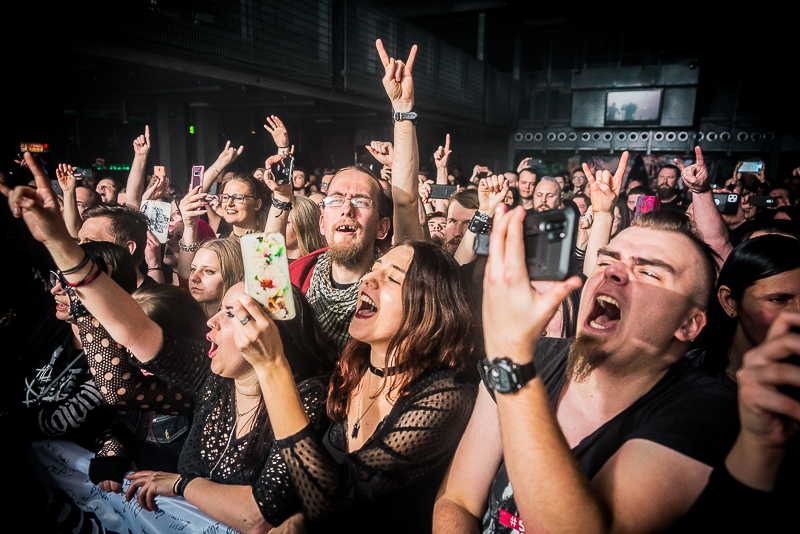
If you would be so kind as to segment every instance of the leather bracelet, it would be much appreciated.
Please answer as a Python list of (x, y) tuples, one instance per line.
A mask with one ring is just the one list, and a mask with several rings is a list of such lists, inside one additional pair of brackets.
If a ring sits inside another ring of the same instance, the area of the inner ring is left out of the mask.
[(179, 479), (174, 486), (173, 489), (176, 494), (183, 497), (186, 488), (191, 481), (198, 477), (198, 475), (190, 475), (186, 476), (180, 475)]
[(200, 246), (200, 244), (199, 243), (195, 243), (188, 245), (184, 244), (182, 240), (179, 240), (178, 244), (180, 249), (185, 252), (194, 252), (198, 250)]
[(94, 275), (90, 275), (96, 266), (96, 264), (92, 261), (92, 267), (85, 277), (81, 281), (74, 283), (67, 282), (68, 286), (75, 288), (84, 286), (88, 284), (97, 278), (101, 274), (102, 270), (98, 267)]
[(162, 268), (160, 267), (156, 267), (154, 268), (148, 268), (147, 272), (156, 271), (162, 270)]
[(90, 260), (88, 254), (85, 254), (83, 260), (76, 266), (70, 269), (60, 271), (62, 275), (68, 275), (77, 272), (85, 266)]
[(281, 210), (276, 217), (277, 218), (282, 215), (284, 211), (290, 211), (292, 208), (292, 202), (285, 202), (278, 200), (273, 197), (271, 201), (272, 206), (277, 209)]
[(492, 226), (492, 219), (487, 215), (476, 210), (476, 211), (471, 220), (468, 229), (477, 235), (478, 234), (486, 234), (490, 233)]
[(283, 146), (279, 146), (276, 148), (281, 149), (286, 149), (290, 148), (290, 144), (289, 146), (281, 147)]

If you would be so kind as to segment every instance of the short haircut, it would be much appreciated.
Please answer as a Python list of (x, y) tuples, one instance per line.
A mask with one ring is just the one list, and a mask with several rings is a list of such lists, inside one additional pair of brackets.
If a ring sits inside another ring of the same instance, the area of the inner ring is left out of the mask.
[(573, 201), (578, 198), (582, 199), (586, 202), (587, 206), (591, 206), (591, 199), (585, 194), (581, 193), (573, 196), (572, 199)]
[(535, 169), (530, 167), (526, 167), (520, 171), (518, 175), (518, 179), (522, 178), (522, 173), (526, 172), (532, 174), (534, 178), (533, 177), (534, 182), (537, 182), (539, 178), (539, 174)]
[(558, 182), (555, 177), (549, 176), (544, 176), (536, 183), (536, 187), (537, 187), (542, 183), (552, 183), (556, 185), (559, 195), (562, 195), (562, 190), (560, 184), (558, 184)]
[(356, 171), (367, 175), (374, 180), (379, 192), (377, 199), (373, 199), (377, 202), (378, 207), (378, 211), (381, 218), (392, 218), (393, 205), (390, 196), (385, 193), (384, 189), (381, 185), (381, 179), (367, 167), (359, 164), (341, 168), (337, 171), (332, 171), (326, 170), (324, 174), (334, 174), (329, 183), (329, 193), (330, 187), (334, 180), (340, 173), (348, 171)]
[(646, 185), (641, 185), (632, 188), (628, 193), (628, 196), (638, 195), (653, 196), (650, 190)]
[(468, 189), (459, 191), (450, 196), (450, 202), (456, 202), (467, 209), (479, 209), (479, 200), (477, 191), (472, 189)]
[(116, 244), (126, 247), (129, 241), (134, 241), (135, 249), (132, 255), (135, 265), (139, 265), (144, 259), (145, 249), (147, 242), (147, 234), (149, 222), (145, 214), (125, 205), (112, 205), (102, 204), (85, 210), (82, 217), (84, 221), (96, 217), (105, 217), (109, 219), (110, 223), (108, 230)]
[(695, 296), (695, 302), (701, 309), (705, 309), (714, 288), (717, 273), (715, 257), (719, 256), (695, 233), (687, 216), (672, 210), (659, 210), (645, 213), (631, 223), (631, 227), (649, 228), (660, 231), (680, 234), (687, 238), (694, 246), (701, 259), (702, 277), (696, 277), (697, 281), (703, 284), (703, 286), (694, 288), (699, 290)]
[(440, 211), (435, 211), (426, 215), (426, 219), (429, 221), (433, 218), (445, 218), (446, 214)]
[(681, 173), (679, 168), (676, 165), (672, 164), (667, 164), (660, 168), (659, 170), (659, 175), (662, 170), (667, 169), (674, 170), (679, 178), (681, 174)]
[(86, 208), (89, 208), (98, 205), (102, 203), (102, 198), (96, 190), (89, 187), (82, 185), (80, 185), (76, 187), (76, 191), (79, 187), (85, 189), (89, 192), (91, 203), (92, 204)]

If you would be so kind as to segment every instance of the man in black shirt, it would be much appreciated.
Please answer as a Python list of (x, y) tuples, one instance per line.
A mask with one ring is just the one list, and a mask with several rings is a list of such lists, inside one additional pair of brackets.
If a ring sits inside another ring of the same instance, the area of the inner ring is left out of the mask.
[(644, 215), (599, 251), (597, 265), (583, 288), (575, 342), (538, 338), (563, 299), (581, 284), (577, 277), (558, 283), (544, 295), (531, 291), (524, 259), (522, 239), (522, 210), (496, 215), (484, 281), (483, 326), (487, 357), (482, 367), (486, 387), (482, 387), (474, 411), (435, 507), (434, 532), (512, 533), (525, 531), (562, 532), (615, 531), (650, 532), (663, 530), (687, 511), (705, 486), (714, 463), (724, 456), (737, 433), (735, 396), (712, 378), (685, 364), (684, 353), (706, 324), (704, 309), (714, 283), (714, 264), (704, 244), (687, 229), (685, 221), (662, 211)]
[(681, 196), (681, 192), (678, 186), (678, 180), (681, 174), (677, 166), (669, 164), (661, 168), (657, 177), (657, 193), (661, 202), (661, 209), (667, 209), (680, 212), (685, 214), (688, 205)]

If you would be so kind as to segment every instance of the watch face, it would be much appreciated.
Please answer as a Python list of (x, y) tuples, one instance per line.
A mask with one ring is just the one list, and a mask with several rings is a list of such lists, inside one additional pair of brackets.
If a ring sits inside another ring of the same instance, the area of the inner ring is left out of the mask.
[(486, 374), (489, 387), (499, 393), (508, 393), (519, 389), (516, 377), (510, 364), (504, 358), (490, 363), (486, 370)]

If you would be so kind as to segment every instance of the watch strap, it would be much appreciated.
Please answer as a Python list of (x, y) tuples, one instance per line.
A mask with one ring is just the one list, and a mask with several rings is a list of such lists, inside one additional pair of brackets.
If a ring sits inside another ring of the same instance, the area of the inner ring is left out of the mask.
[(392, 109), (392, 115), (393, 123), (400, 121), (409, 121), (415, 124), (418, 117), (418, 115), (415, 108), (413, 108), (408, 112), (397, 112)]
[(507, 358), (500, 358), (490, 361), (488, 358), (483, 360), (481, 364), (483, 369), (482, 377), (485, 385), (489, 391), (505, 394), (512, 394), (518, 391), (534, 378), (537, 376), (535, 366), (533, 361), (519, 365)]

